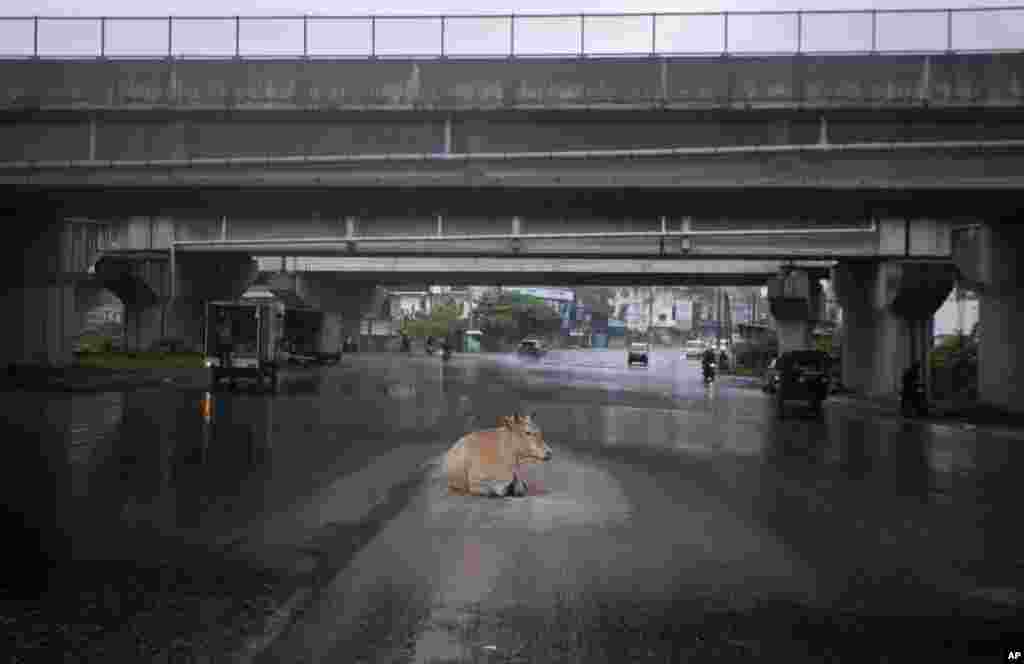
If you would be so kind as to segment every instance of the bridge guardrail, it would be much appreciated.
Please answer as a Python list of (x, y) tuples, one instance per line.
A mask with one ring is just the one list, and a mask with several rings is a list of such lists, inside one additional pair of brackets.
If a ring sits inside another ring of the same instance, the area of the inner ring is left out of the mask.
[(618, 57), (762, 55), (912, 54), (1024, 51), (1024, 6), (979, 8), (827, 10), (786, 11), (553, 14), (473, 14), (445, 15), (204, 17), (198, 16), (20, 16), (0, 17), (0, 59), (107, 60), (140, 59), (308, 59)]

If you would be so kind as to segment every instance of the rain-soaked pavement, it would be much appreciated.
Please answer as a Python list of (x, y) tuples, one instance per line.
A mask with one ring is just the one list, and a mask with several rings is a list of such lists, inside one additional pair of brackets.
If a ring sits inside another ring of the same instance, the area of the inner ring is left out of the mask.
[[(1024, 436), (911, 422), (829, 403), (823, 416), (776, 420), (769, 397), (731, 377), (704, 388), (697, 363), (667, 351), (656, 353), (649, 369), (624, 367), (624, 352), (564, 350), (530, 363), (511, 356), (457, 356), (449, 363), (421, 356), (354, 355), (338, 366), (289, 376), (277, 396), (217, 392), (209, 420), (201, 416), (203, 393), (167, 387), (91, 395), (7, 394), (7, 416), (40, 440), (57, 494), (55, 517), (76, 559), (150, 561), (186, 556), (197, 548), (274, 570), (292, 582), (275, 615), (237, 649), (238, 661), (281, 662), (620, 661), (698, 661), (728, 659), (878, 661), (879, 654), (944, 648), (963, 659), (972, 654), (1006, 658), (1009, 648), (1024, 649), (1013, 620), (1024, 586), (1019, 475), (1024, 466)], [(448, 496), (441, 474), (440, 455), (463, 434), (516, 411), (534, 413), (555, 458), (528, 471), (532, 495), (515, 500)]]

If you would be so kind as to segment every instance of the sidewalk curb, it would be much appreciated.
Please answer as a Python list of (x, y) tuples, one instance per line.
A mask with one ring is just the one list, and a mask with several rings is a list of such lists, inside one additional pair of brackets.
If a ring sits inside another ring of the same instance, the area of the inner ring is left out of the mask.
[(898, 400), (887, 402), (848, 393), (829, 397), (832, 402), (854, 407), (869, 409), (891, 418), (910, 421), (952, 429), (958, 429), (962, 431), (979, 431), (992, 434), (1014, 437), (1024, 437), (1024, 427), (1018, 426), (971, 422), (968, 417), (944, 410), (939, 410), (924, 417), (906, 418), (900, 413)]

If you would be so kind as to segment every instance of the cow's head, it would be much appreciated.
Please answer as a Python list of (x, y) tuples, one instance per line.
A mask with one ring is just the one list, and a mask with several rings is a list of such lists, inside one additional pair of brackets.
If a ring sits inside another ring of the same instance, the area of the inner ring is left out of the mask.
[(499, 418), (499, 425), (520, 434), (524, 442), (519, 457), (521, 461), (537, 463), (550, 460), (553, 455), (551, 450), (544, 440), (542, 432), (534, 420), (534, 415), (523, 415), (517, 414), (512, 416)]

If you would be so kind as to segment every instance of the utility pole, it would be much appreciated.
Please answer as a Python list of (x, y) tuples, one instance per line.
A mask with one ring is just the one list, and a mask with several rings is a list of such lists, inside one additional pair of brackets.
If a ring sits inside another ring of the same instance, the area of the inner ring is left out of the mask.
[(718, 287), (716, 294), (716, 306), (717, 312), (716, 317), (717, 323), (716, 328), (717, 346), (716, 350), (720, 350), (722, 343), (723, 311), (723, 294), (722, 287)]
[(654, 295), (653, 286), (649, 287), (648, 303), (649, 307), (648, 316), (648, 343), (653, 346), (653, 311)]

